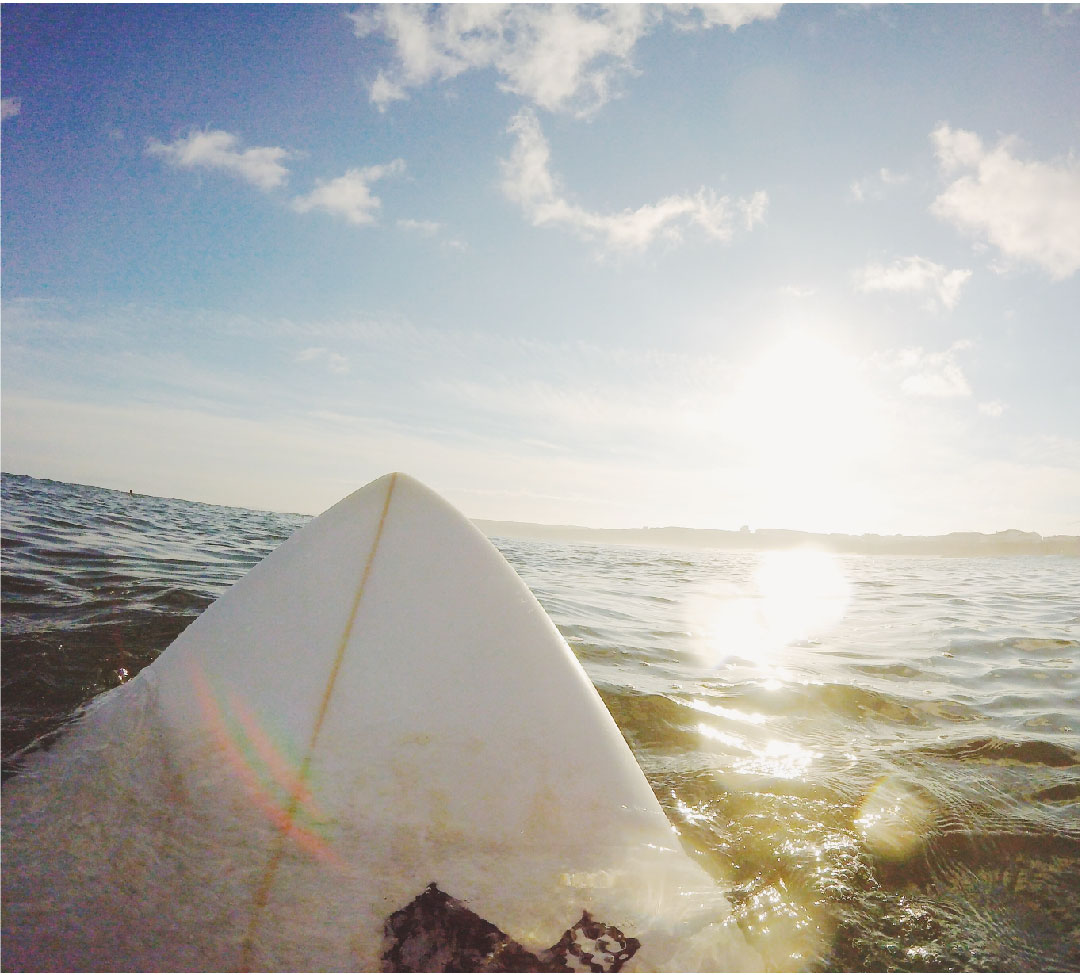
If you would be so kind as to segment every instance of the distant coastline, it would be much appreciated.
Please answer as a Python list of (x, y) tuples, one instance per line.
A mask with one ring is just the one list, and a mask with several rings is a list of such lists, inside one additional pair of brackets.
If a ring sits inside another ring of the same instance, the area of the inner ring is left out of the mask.
[(1045, 537), (1033, 532), (1007, 530), (991, 534), (960, 532), (931, 536), (825, 534), (782, 529), (728, 530), (669, 527), (630, 529), (600, 529), (576, 526), (473, 519), (474, 524), (488, 536), (567, 542), (632, 545), (667, 548), (712, 549), (736, 551), (770, 551), (804, 547), (844, 554), (931, 556), (1080, 555), (1080, 536), (1058, 535)]
[[(634, 529), (603, 529), (578, 526), (478, 519), (471, 522), (487, 536), (561, 542), (574, 542), (666, 548), (709, 549), (736, 551), (767, 551), (797, 548), (811, 548), (843, 554), (938, 556), (1064, 555), (1080, 557), (1080, 536), (1064, 535), (1045, 536), (1013, 529), (995, 533), (957, 532), (934, 536), (913, 536), (868, 534), (858, 535), (815, 533), (783, 529), (732, 530), (673, 527), (649, 527)], [(2, 477), (87, 487), (93, 486), (4, 471)], [(216, 507), (255, 510), (204, 502), (189, 502)], [(95, 487), (99, 490), (130, 494), (113, 488)], [(158, 497), (134, 492), (133, 497)], [(295, 517), (308, 518), (313, 516), (297, 513)]]

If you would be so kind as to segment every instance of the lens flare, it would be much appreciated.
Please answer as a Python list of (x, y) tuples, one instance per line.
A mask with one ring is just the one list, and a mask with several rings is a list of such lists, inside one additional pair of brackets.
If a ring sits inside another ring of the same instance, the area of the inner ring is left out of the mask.
[(328, 864), (336, 864), (337, 860), (322, 834), (327, 820), (314, 800), (309, 784), (301, 773), (300, 763), (290, 755), (287, 747), (275, 743), (247, 705), (235, 693), (218, 694), (201, 669), (192, 668), (192, 678), (208, 730), (255, 808), (300, 849)]
[(932, 802), (893, 777), (885, 777), (872, 787), (863, 801), (854, 822), (869, 852), (888, 860), (899, 861), (908, 858), (923, 846), (936, 815), (936, 811)]

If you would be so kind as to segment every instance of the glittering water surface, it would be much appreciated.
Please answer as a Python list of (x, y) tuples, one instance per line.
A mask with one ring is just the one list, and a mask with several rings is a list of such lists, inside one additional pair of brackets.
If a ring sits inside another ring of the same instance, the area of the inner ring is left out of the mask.
[[(773, 969), (970, 970), (1080, 970), (1080, 559), (1056, 556), (973, 559), (839, 557), (813, 552), (749, 554), (494, 540), (548, 611), (592, 677), (682, 837), (723, 886), (746, 933)], [(58, 731), (79, 704), (138, 673), (225, 588), (306, 521), (304, 517), (225, 508), (3, 475), (3, 746), (6, 774), (17, 773), (19, 750)]]

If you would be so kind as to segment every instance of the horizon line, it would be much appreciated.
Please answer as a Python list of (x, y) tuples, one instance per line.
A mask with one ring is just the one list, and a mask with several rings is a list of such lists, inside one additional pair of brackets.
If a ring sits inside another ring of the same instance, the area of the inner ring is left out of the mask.
[[(916, 534), (868, 532), (857, 533), (833, 531), (828, 532), (789, 528), (765, 527), (757, 528), (741, 527), (737, 529), (672, 525), (628, 527), (598, 527), (559, 523), (532, 522), (513, 519), (482, 518), (465, 515), (474, 525), (506, 526), (521, 529), (539, 529), (545, 532), (612, 534), (659, 533), (667, 532), (703, 535), (725, 535), (748, 539), (763, 538), (770, 534), (802, 535), (808, 538), (895, 541), (940, 541), (962, 536), (995, 539), (1003, 535), (1023, 536), (1029, 540), (1070, 540), (1080, 545), (1080, 535), (1062, 534), (1043, 535), (1037, 532), (1014, 528), (1007, 528), (992, 532), (959, 529), (937, 534)], [(149, 494), (116, 488), (2, 470), (0, 477), (26, 477), (32, 479), (114, 492), (123, 495), (181, 501), (237, 510), (261, 512), (307, 518), (318, 517), (315, 513), (281, 510), (198, 500), (174, 496)]]

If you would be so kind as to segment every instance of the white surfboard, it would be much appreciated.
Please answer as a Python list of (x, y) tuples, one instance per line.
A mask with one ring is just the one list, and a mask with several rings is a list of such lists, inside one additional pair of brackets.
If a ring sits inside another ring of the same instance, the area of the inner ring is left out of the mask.
[(4, 789), (3, 960), (5, 969), (437, 970), (444, 967), (556, 970), (758, 969), (715, 881), (684, 851), (621, 734), (574, 656), (535, 599), (493, 546), (464, 517), (415, 480), (397, 473), (367, 485), (305, 526), (215, 602), (139, 677), (105, 695), (49, 750), (34, 754)]

